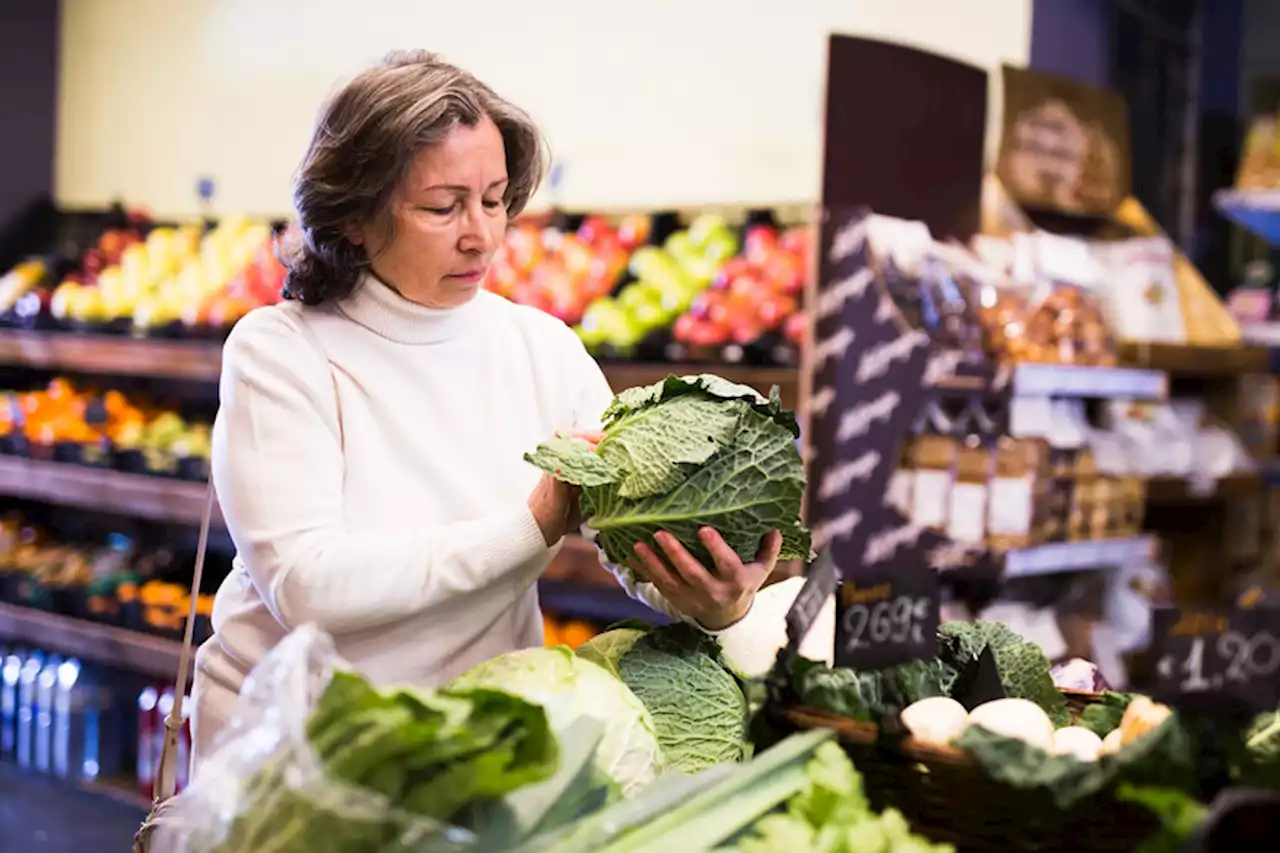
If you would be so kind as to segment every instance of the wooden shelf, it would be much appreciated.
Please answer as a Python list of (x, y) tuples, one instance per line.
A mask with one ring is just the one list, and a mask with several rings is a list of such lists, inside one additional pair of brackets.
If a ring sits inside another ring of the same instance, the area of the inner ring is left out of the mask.
[[(127, 473), (78, 465), (0, 456), (0, 494), (8, 496), (92, 510), (106, 511), (156, 521), (199, 526), (202, 517), (206, 492), (205, 484), (160, 477)], [(221, 528), (221, 517), (215, 504), (212, 522)]]
[(105, 625), (29, 608), (0, 603), (0, 640), (26, 644), (65, 655), (114, 666), (156, 678), (173, 679), (176, 675), (181, 649), (181, 642), (121, 628)]
[(1147, 484), (1147, 505), (1171, 506), (1213, 502), (1248, 496), (1261, 492), (1264, 480), (1258, 472), (1240, 472), (1223, 478), (1215, 482), (1212, 489), (1206, 492), (1195, 490), (1187, 479), (1176, 477), (1159, 477), (1149, 480)]
[[(149, 377), (216, 382), (220, 374), (222, 345), (216, 342), (143, 339), (116, 336), (52, 332), (0, 330), (0, 364), (89, 374)], [(671, 374), (714, 372), (731, 381), (749, 385), (766, 393), (772, 385), (779, 385), (785, 401), (793, 406), (798, 395), (799, 372), (796, 368), (758, 368), (746, 366), (702, 364), (604, 362), (600, 365), (614, 390), (657, 382)]]
[(0, 364), (83, 373), (155, 377), (216, 382), (221, 368), (221, 344), (203, 341), (143, 340), (115, 336), (2, 330), (0, 334)]
[(1227, 377), (1253, 373), (1271, 373), (1270, 350), (1264, 346), (1244, 345), (1236, 347), (1205, 347), (1169, 344), (1141, 344), (1133, 342), (1121, 342), (1118, 353), (1121, 363), (1128, 366), (1149, 368), (1164, 371), (1177, 376)]
[[(0, 364), (76, 372), (216, 381), (220, 371), (222, 346), (219, 342), (132, 338), (121, 336), (11, 330), (0, 330)], [(1119, 346), (1120, 363), (1125, 366), (1162, 370), (1178, 375), (1225, 376), (1247, 373), (1268, 373), (1271, 369), (1270, 350), (1265, 346), (1205, 347), (1155, 343), (1122, 342)], [(685, 364), (602, 362), (602, 367), (617, 389), (655, 382), (670, 373), (680, 374), (713, 371), (729, 380), (764, 388), (777, 383), (785, 391), (798, 383), (799, 373), (796, 367), (757, 367), (723, 364)]]
[(798, 368), (788, 367), (756, 367), (722, 364), (644, 363), (636, 362), (601, 362), (601, 367), (615, 391), (625, 388), (656, 383), (671, 375), (714, 373), (730, 381), (751, 386), (766, 393), (772, 385), (778, 385), (784, 397), (797, 389), (800, 377)]
[[(30, 608), (0, 602), (0, 641), (27, 645), (161, 679), (175, 679), (181, 651), (181, 641)], [(545, 580), (539, 582), (539, 594), (544, 609), (555, 616), (593, 621), (602, 625), (633, 618), (659, 624), (670, 622), (667, 617), (630, 598), (616, 585)]]

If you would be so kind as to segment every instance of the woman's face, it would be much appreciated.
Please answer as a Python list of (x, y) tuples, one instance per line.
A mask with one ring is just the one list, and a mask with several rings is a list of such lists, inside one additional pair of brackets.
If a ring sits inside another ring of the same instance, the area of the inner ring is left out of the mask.
[(389, 206), (389, 216), (363, 226), (355, 239), (364, 244), (375, 274), (410, 300), (429, 307), (452, 308), (469, 302), (479, 290), (506, 231), (507, 213), (503, 198), (508, 182), (504, 143), (498, 127), (486, 117), (473, 128), (458, 124), (441, 143), (418, 151), (404, 180), (394, 189)]

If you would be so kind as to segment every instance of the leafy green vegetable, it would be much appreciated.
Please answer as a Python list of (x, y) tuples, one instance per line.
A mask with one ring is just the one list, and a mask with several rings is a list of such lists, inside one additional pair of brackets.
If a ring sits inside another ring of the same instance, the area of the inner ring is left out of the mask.
[(863, 721), (877, 720), (883, 706), (882, 691), (882, 675), (878, 672), (860, 673), (847, 668), (830, 668), (821, 663), (800, 658), (793, 667), (791, 685), (801, 705)]
[(662, 756), (652, 718), (644, 705), (627, 685), (600, 666), (577, 655), (566, 647), (525, 649), (502, 655), (480, 664), (455, 679), (449, 688), (472, 690), (483, 688), (512, 694), (543, 707), (557, 733), (562, 734), (583, 714), (595, 717), (605, 724), (605, 733), (595, 758), (598, 767), (619, 785), (624, 794), (629, 794), (650, 783), (662, 765)]
[(743, 560), (754, 559), (763, 536), (774, 530), (783, 531), (783, 559), (811, 557), (809, 535), (798, 520), (805, 479), (796, 441), (799, 433), (794, 413), (783, 409), (776, 387), (767, 400), (750, 388), (710, 375), (680, 377), (672, 376), (654, 385), (628, 389), (617, 396), (604, 414), (605, 437), (593, 450), (583, 442), (563, 438), (544, 444), (524, 459), (552, 476), (582, 488), (581, 504), (608, 560), (619, 565), (629, 565), (637, 542), (653, 543), (653, 535), (662, 529), (671, 533), (706, 566), (715, 564), (698, 535), (699, 528), (712, 526)]
[(676, 808), (734, 776), (741, 768), (735, 765), (718, 765), (691, 776), (675, 771), (664, 772), (650, 785), (631, 797), (625, 798), (558, 831), (534, 839), (515, 848), (512, 853), (597, 853), (610, 842)]
[(647, 631), (633, 628), (616, 628), (599, 634), (581, 645), (576, 651), (579, 656), (604, 668), (616, 677), (620, 678), (619, 663), (621, 659)]
[(1156, 815), (1161, 824), (1161, 830), (1143, 843), (1134, 853), (1177, 853), (1184, 849), (1184, 844), (1205, 819), (1208, 809), (1186, 792), (1171, 788), (1122, 784), (1117, 789), (1117, 799), (1144, 806)]
[(1259, 761), (1267, 762), (1280, 761), (1280, 709), (1262, 714), (1255, 718), (1245, 736), (1245, 744), (1250, 753)]
[(1104, 737), (1119, 726), (1125, 711), (1132, 700), (1132, 694), (1106, 691), (1098, 701), (1090, 703), (1081, 714), (1076, 724), (1092, 731), (1100, 737)]
[(688, 625), (678, 624), (655, 629), (635, 639), (630, 649), (621, 655), (617, 665), (620, 676), (648, 710), (653, 720), (658, 742), (668, 766), (691, 773), (719, 763), (742, 761), (745, 755), (747, 714), (746, 698), (738, 683), (720, 662), (718, 645), (710, 638)]
[(1035, 702), (1045, 711), (1057, 727), (1071, 724), (1071, 717), (1065, 700), (1053, 683), (1050, 663), (1039, 646), (1025, 639), (1001, 623), (990, 621), (965, 622), (952, 620), (939, 628), (940, 659), (959, 670), (976, 660), (985, 647), (991, 649), (1006, 695), (1012, 698), (1023, 698)]
[(861, 778), (841, 748), (831, 741), (819, 747), (806, 767), (807, 781), (805, 788), (789, 800), (784, 811), (764, 816), (739, 840), (736, 849), (740, 853), (787, 853), (801, 850), (822, 853), (858, 853), (912, 851), (923, 853), (941, 853), (954, 850), (950, 845), (935, 845), (911, 833), (905, 817), (893, 808), (878, 816), (873, 812), (864, 794)]
[(608, 845), (598, 848), (599, 853), (656, 853), (660, 851), (708, 850), (737, 834), (756, 820), (806, 788), (808, 780), (807, 767), (816, 750), (831, 739), (832, 733), (823, 729), (794, 735), (762, 753), (749, 764), (732, 766), (723, 779)]
[(311, 777), (299, 772), (301, 744), (279, 749), (247, 784), (244, 802), (252, 803), (208, 853), (236, 853), (245, 849), (263, 853), (298, 853), (327, 850), (377, 853), (397, 849), (402, 836), (443, 834), (449, 822), (462, 819), (469, 808), (553, 776), (559, 764), (559, 750), (544, 709), (514, 696), (490, 690), (425, 692), (409, 691), (379, 692), (356, 674), (337, 672), (307, 722), (308, 747), (319, 757), (322, 772)]
[(604, 724), (590, 717), (582, 717), (566, 730), (562, 743), (562, 760), (555, 774), (544, 781), (521, 788), (500, 799), (482, 801), (470, 809), (463, 823), (477, 829), (477, 849), (508, 849), (523, 840), (551, 832), (603, 807), (618, 797), (617, 788), (593, 765), (593, 759), (604, 733)]
[(957, 673), (948, 665), (939, 661), (924, 661), (907, 663), (880, 671), (860, 672), (845, 668), (830, 668), (820, 663), (801, 658), (793, 665), (791, 686), (803, 705), (859, 720), (876, 722), (886, 709), (886, 684), (891, 683), (897, 686), (902, 702), (907, 705), (924, 698), (948, 695)]
[(1125, 781), (1139, 785), (1148, 784), (1192, 790), (1196, 780), (1193, 739), (1174, 716), (1160, 726), (1114, 753), (1102, 755), (1096, 762), (1086, 762), (1069, 755), (1051, 755), (1021, 740), (998, 735), (977, 726), (968, 727), (955, 744), (978, 762), (991, 777), (1017, 788), (1042, 788), (1050, 792), (1059, 806), (1065, 808), (1118, 782)]

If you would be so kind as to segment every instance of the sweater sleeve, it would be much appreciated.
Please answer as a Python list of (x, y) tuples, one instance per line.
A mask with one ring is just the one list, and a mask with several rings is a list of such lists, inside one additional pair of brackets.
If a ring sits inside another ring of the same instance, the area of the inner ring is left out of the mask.
[(237, 325), (225, 345), (220, 386), (220, 407), (213, 430), (212, 467), (220, 508), (239, 556), (266, 606), (287, 630), (311, 622), (330, 632), (347, 632), (393, 621), (486, 585), (526, 561), (549, 551), (531, 512), (524, 503), (495, 508), (493, 515), (466, 522), (395, 532), (352, 532), (344, 525), (344, 469), (340, 418), (331, 368), (298, 319), (279, 309), (264, 309), (251, 313)]
[[(573, 416), (574, 428), (580, 430), (592, 430), (600, 428), (604, 412), (613, 399), (614, 393), (600, 367), (575, 337), (576, 351), (570, 363), (577, 364), (578, 388)], [(652, 583), (635, 580), (628, 568), (610, 563), (601, 551), (599, 555), (602, 564), (611, 573), (628, 596), (673, 619), (686, 621), (708, 634), (717, 635), (722, 631), (710, 631), (682, 613), (664, 597)]]

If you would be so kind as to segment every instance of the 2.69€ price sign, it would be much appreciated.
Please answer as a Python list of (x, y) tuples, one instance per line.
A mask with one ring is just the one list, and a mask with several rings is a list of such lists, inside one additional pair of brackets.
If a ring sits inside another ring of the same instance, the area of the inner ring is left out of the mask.
[(1152, 613), (1153, 693), (1160, 699), (1175, 704), (1195, 707), (1206, 712), (1240, 710), (1258, 712), (1274, 708), (1280, 700), (1280, 609), (1271, 607), (1219, 609), (1158, 608)]
[(931, 659), (936, 656), (939, 621), (939, 585), (936, 573), (926, 567), (918, 571), (904, 571), (901, 566), (897, 572), (887, 571), (875, 577), (860, 571), (858, 578), (843, 581), (838, 592), (835, 661), (837, 666), (863, 670), (881, 669), (910, 661)]

